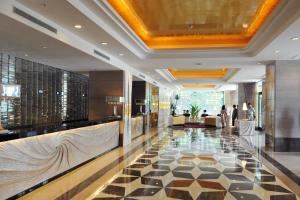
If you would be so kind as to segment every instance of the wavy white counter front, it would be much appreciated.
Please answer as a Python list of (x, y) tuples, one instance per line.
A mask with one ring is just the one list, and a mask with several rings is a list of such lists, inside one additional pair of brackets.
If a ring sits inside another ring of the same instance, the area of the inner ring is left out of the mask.
[(117, 146), (119, 141), (119, 122), (112, 122), (103, 124), (56, 132), (43, 135), (9, 141), (0, 143), (0, 199), (5, 199), (46, 180), (67, 170)]

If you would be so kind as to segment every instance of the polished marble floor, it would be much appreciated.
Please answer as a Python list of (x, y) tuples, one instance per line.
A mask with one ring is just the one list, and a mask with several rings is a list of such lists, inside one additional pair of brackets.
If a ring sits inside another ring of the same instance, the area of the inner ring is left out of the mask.
[(293, 200), (299, 198), (267, 168), (241, 145), (237, 137), (226, 134), (220, 129), (189, 129), (187, 130), (174, 130), (164, 135), (145, 152), (126, 167), (106, 184), (98, 188), (88, 199), (107, 200), (112, 199), (125, 199), (129, 200), (138, 199), (182, 199), (187, 200), (191, 199), (204, 200), (234, 199), (241, 200), (256, 200), (260, 199), (281, 200)]

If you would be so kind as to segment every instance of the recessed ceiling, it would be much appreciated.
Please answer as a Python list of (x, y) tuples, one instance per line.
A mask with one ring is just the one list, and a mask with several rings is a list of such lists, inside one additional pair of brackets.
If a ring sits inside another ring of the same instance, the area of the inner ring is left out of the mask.
[(168, 70), (175, 79), (182, 79), (207, 78), (224, 78), (228, 71), (228, 68), (212, 69), (180, 69), (168, 68)]
[(216, 87), (216, 85), (214, 84), (183, 84), (182, 87), (186, 89), (215, 89)]
[(278, 0), (187, 0), (107, 0), (114, 9), (133, 30), (145, 43), (149, 48), (158, 49), (195, 48), (222, 48), (226, 47), (231, 48), (246, 47), (248, 43), (280, 1)]
[[(108, 63), (100, 62), (84, 48), (82, 49), (77, 45), (79, 41), (75, 39), (69, 40), (75, 35), (87, 42), (106, 54), (118, 58), (118, 62), (114, 66), (122, 66), (127, 65), (134, 68), (170, 88), (180, 88), (184, 84), (214, 84), (218, 86), (243, 82), (253, 82), (263, 79), (265, 72), (265, 64), (273, 60), (284, 59), (297, 59), (300, 54), (300, 42), (290, 38), (299, 37), (300, 7), (298, 0), (281, 1), (267, 18), (246, 48), (240, 49), (170, 49), (160, 50), (150, 49), (130, 28), (126, 22), (110, 5), (108, 0), (78, 1), (42, 0), (12, 0), (11, 5), (29, 8), (28, 12), (37, 18), (44, 19), (59, 29), (59, 34), (64, 33), (67, 40), (57, 40), (49, 33), (47, 38), (44, 31), (26, 31), (30, 26), (26, 28), (19, 24), (12, 23), (6, 27), (7, 19), (20, 21), (18, 18), (5, 9), (0, 10), (5, 11), (1, 35), (5, 34), (7, 39), (2, 40), (1, 47), (2, 51), (15, 52), (19, 55), (29, 54), (26, 58), (54, 66), (61, 66), (65, 69), (75, 71), (102, 70), (111, 69)], [(229, 70), (224, 78), (190, 78), (174, 79), (168, 70), (169, 65), (176, 69), (222, 69), (225, 65)], [(79, 30), (74, 28), (74, 24), (80, 24), (83, 28)], [(252, 2), (260, 2), (255, 0), (242, 1), (242, 4)], [(247, 23), (239, 23), (242, 27), (246, 30)], [(162, 0), (158, 2), (169, 2), (173, 3), (177, 1)], [(192, 33), (194, 25), (188, 27)], [(1, 5), (6, 5), (8, 1), (3, 1)], [(209, 0), (210, 4), (218, 0)], [(281, 50), (275, 55), (274, 50)], [(83, 52), (87, 53), (89, 56), (83, 56)], [(159, 0), (148, 0), (155, 3)], [(172, 4), (169, 8), (163, 8), (172, 10)], [(123, 52), (125, 56), (118, 56)], [(136, 0), (138, 3), (145, 0)], [(105, 46), (101, 43), (109, 43)], [(191, 0), (181, 0), (185, 2)], [(25, 27), (29, 23), (24, 23)], [(164, 10), (162, 14), (166, 14)]]

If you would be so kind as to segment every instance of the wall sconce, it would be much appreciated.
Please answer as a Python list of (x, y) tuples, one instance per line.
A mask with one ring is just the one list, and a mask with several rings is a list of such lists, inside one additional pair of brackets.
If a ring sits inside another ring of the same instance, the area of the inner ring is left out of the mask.
[(113, 111), (113, 116), (117, 116), (117, 105), (119, 105), (123, 104), (124, 100), (124, 97), (114, 96), (106, 96), (106, 100), (107, 104), (113, 105), (114, 106)]
[(143, 113), (143, 107), (146, 103), (146, 100), (144, 99), (135, 99), (135, 104), (139, 106), (140, 106), (140, 113)]

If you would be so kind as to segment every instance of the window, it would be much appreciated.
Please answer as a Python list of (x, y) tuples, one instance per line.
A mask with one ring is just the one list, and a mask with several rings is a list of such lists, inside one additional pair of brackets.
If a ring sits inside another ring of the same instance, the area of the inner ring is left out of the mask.
[(201, 107), (201, 114), (205, 108), (206, 111), (207, 109), (207, 114), (214, 115), (219, 114), (222, 106), (224, 103), (224, 92), (203, 92), (185, 91), (181, 91), (178, 93), (180, 96), (180, 98), (178, 102), (177, 109), (177, 113), (179, 114), (183, 112), (183, 110), (190, 110), (190, 108), (191, 104), (195, 104)]

